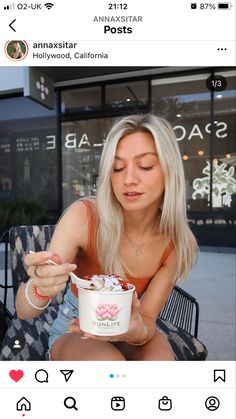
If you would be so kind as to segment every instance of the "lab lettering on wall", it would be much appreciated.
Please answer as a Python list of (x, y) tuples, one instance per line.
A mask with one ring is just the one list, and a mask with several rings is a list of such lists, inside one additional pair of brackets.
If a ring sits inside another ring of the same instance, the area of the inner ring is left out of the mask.
[[(88, 137), (87, 133), (83, 133), (81, 136), (77, 136), (77, 133), (68, 133), (65, 137), (64, 147), (67, 149), (84, 148), (82, 147), (88, 146), (86, 147), (91, 147), (91, 144)], [(103, 147), (105, 141), (105, 137), (103, 140), (103, 142), (95, 143), (93, 141), (92, 147)]]
[[(97, 147), (103, 147), (105, 140), (104, 138), (102, 142), (96, 143), (91, 144), (89, 140), (88, 135), (85, 133), (79, 136), (78, 135), (77, 133), (68, 133), (64, 138), (63, 147), (67, 150), (71, 150), (78, 149), (86, 147), (86, 148)], [(46, 139), (45, 144), (46, 151), (47, 150), (51, 150), (56, 149), (56, 135), (48, 135), (44, 138)]]

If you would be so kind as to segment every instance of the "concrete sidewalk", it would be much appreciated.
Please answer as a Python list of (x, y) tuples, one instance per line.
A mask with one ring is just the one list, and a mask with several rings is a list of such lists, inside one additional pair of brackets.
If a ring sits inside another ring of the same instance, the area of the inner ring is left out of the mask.
[[(235, 276), (236, 272), (235, 265), (235, 255), (232, 249), (202, 248), (199, 255), (197, 262), (191, 272), (188, 280), (179, 285), (196, 298), (200, 306), (199, 338), (206, 346), (208, 350), (208, 360), (236, 360), (235, 351)], [(1, 270), (3, 266), (3, 246), (0, 247), (0, 283), (3, 283), (3, 270)], [(11, 311), (13, 311), (13, 304), (12, 293), (10, 289), (7, 307)], [(0, 287), (0, 299), (2, 302), (2, 290)], [(228, 253), (221, 253), (228, 251)]]
[(200, 306), (200, 320), (198, 337), (206, 346), (208, 350), (208, 356), (207, 360), (236, 360), (235, 328), (235, 281), (236, 271), (235, 266), (236, 256), (232, 249), (228, 249), (229, 253), (224, 253), (220, 252), (228, 250), (221, 248), (217, 252), (217, 248), (212, 249), (202, 248), (196, 264), (192, 270), (188, 279), (185, 283), (180, 284), (180, 286), (195, 297)]

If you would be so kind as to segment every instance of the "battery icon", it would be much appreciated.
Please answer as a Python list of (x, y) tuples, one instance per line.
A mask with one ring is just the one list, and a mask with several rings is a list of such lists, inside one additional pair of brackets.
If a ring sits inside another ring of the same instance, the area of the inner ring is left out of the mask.
[(232, 8), (232, 4), (230, 3), (218, 3), (218, 9), (231, 9)]

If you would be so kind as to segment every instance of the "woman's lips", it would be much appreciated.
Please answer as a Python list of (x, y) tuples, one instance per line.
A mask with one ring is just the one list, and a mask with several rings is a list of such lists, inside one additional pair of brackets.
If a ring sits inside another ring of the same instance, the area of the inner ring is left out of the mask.
[(142, 194), (142, 193), (135, 192), (131, 192), (129, 193), (125, 193), (123, 194), (126, 200), (130, 201), (134, 201), (138, 199)]

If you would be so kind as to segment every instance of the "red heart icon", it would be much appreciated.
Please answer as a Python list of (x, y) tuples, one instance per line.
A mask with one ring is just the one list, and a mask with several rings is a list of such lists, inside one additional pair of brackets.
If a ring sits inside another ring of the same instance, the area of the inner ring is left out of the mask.
[(9, 376), (16, 382), (17, 382), (23, 377), (24, 373), (22, 370), (12, 370), (9, 372)]

